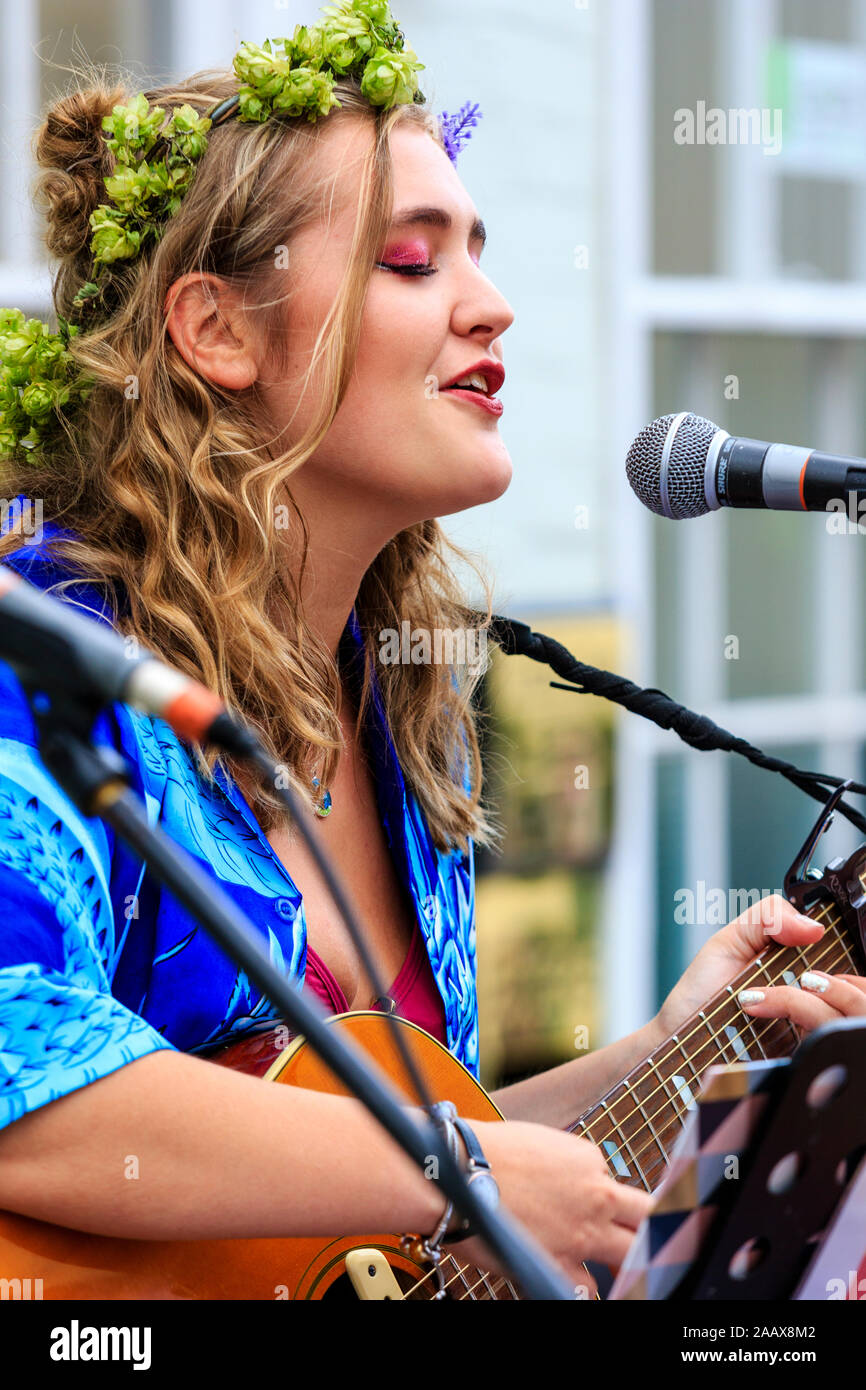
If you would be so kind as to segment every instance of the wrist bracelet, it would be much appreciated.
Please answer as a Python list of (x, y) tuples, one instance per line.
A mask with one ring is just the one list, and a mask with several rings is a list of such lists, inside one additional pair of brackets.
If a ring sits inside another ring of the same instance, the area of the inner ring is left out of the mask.
[[(468, 1157), (467, 1182), (471, 1185), (475, 1185), (475, 1193), (485, 1205), (494, 1210), (499, 1205), (500, 1193), (489, 1163), (474, 1132), (465, 1119), (456, 1115), (452, 1123), (462, 1138), (467, 1150)], [(469, 1238), (478, 1234), (478, 1229), (469, 1219), (464, 1218), (456, 1230), (442, 1238), (442, 1244), (452, 1244)]]
[[(457, 1167), (459, 1163), (459, 1142), (456, 1124), (457, 1116), (456, 1108), (451, 1101), (440, 1101), (431, 1106), (431, 1117), (445, 1130), (446, 1142), (449, 1153)], [(452, 1217), (454, 1208), (452, 1200), (448, 1198), (442, 1215), (433, 1232), (423, 1240), (423, 1248), (428, 1257), (437, 1265), (441, 1255), (441, 1246), (444, 1236)]]
[[(476, 1195), (493, 1210), (499, 1204), (500, 1192), (489, 1163), (473, 1130), (466, 1120), (459, 1116), (453, 1103), (449, 1101), (440, 1101), (432, 1107), (433, 1117), (445, 1128), (448, 1151), (458, 1166), (459, 1137), (465, 1145), (468, 1161), (465, 1176), (469, 1184), (476, 1184)], [(436, 1228), (423, 1242), (424, 1252), (436, 1265), (440, 1262), (442, 1245), (457, 1243), (477, 1234), (477, 1227), (464, 1217), (454, 1232), (446, 1234), (454, 1212), (454, 1202), (449, 1198)]]

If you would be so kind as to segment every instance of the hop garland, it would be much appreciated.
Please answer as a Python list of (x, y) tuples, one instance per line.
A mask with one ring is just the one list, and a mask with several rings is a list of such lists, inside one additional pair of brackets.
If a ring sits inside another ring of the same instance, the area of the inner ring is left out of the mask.
[(59, 319), (59, 332), (53, 334), (46, 324), (35, 318), (26, 319), (22, 310), (0, 308), (0, 456), (38, 459), (45, 446), (55, 440), (61, 429), (60, 415), (74, 402), (87, 397), (92, 385), (81, 375), (68, 350), (69, 340), (80, 331), (64, 319)]
[[(242, 42), (232, 64), (240, 85), (237, 97), (200, 116), (188, 103), (175, 110), (166, 124), (164, 108), (150, 105), (143, 94), (113, 108), (101, 123), (116, 166), (104, 182), (109, 201), (99, 205), (90, 217), (94, 277), (81, 286), (74, 298), (71, 317), (80, 320), (93, 313), (112, 281), (112, 269), (135, 259), (150, 243), (158, 241), (192, 183), (197, 164), (206, 151), (213, 115), (235, 114), (242, 121), (264, 122), (272, 116), (303, 117), (312, 123), (342, 104), (334, 94), (336, 78), (354, 76), (369, 103), (385, 110), (399, 104), (424, 102), (416, 74), (424, 68), (406, 42), (385, 0), (342, 0), (324, 6), (322, 22), (312, 26), (297, 25), (291, 38), (265, 40), (261, 46)], [(59, 332), (15, 309), (0, 309), (0, 458), (35, 459), (62, 428), (61, 415), (89, 394), (92, 384), (79, 371), (69, 350), (70, 339), (80, 331), (78, 324), (59, 318)], [(454, 160), (460, 136), (446, 128), (447, 153)]]

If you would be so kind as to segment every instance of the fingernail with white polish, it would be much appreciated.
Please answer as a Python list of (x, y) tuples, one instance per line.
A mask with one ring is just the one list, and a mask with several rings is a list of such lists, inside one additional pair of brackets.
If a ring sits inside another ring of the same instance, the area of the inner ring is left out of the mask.
[(806, 914), (797, 913), (797, 919), (801, 924), (812, 927), (819, 926), (822, 924)]
[(809, 971), (802, 973), (799, 981), (802, 988), (806, 990), (823, 994), (829, 987), (830, 981), (828, 977)]
[(757, 990), (742, 990), (737, 997), (739, 1002), (743, 1005), (749, 1005), (761, 1002), (765, 999), (765, 991)]

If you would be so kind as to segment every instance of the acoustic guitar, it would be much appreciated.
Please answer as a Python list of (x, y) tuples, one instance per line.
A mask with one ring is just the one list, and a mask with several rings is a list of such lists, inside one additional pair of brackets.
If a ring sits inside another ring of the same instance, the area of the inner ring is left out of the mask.
[[(0, 1297), (57, 1299), (432, 1300), (439, 1296), (439, 1282), (416, 1237), (393, 1233), (306, 1238), (157, 1241), (106, 1238), (69, 1230), (10, 1213), (0, 1213)], [(791, 1055), (800, 1038), (788, 1021), (750, 1019), (735, 1002), (738, 990), (756, 984), (796, 983), (804, 969), (863, 975), (866, 932), (866, 844), (846, 861), (837, 860), (812, 879), (789, 870), (785, 894), (827, 928), (820, 942), (801, 948), (771, 946), (568, 1128), (599, 1145), (615, 1178), (650, 1191), (657, 1185), (710, 1065)], [(302, 1038), (285, 1043), (284, 1027), (248, 1037), (219, 1051), (211, 1060), (276, 1082), (337, 1094), (343, 1089)], [(450, 1099), (469, 1120), (503, 1120), (493, 1101), (454, 1057), (419, 1027), (399, 1020), (435, 1099)], [(370, 1053), (398, 1090), (407, 1093), (402, 1068), (385, 1016), (373, 1011), (336, 1016), (331, 1023)], [(521, 1293), (510, 1280), (469, 1265), (450, 1252), (442, 1264), (446, 1298), (458, 1300), (517, 1300)], [(822, 831), (816, 827), (794, 867), (802, 867)]]

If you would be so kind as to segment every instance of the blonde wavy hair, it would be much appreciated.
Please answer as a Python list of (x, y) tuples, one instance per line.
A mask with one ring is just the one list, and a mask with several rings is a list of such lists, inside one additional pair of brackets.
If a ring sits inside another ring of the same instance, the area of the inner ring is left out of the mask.
[[(192, 186), (158, 242), (132, 262), (115, 263), (109, 308), (73, 342), (74, 357), (95, 384), (88, 400), (71, 418), (64, 443), (43, 466), (3, 464), (3, 486), (43, 502), (44, 516), (75, 535), (45, 543), (73, 577), (95, 585), (121, 631), (204, 683), (254, 727), (302, 796), (312, 802), (312, 773), (329, 786), (342, 748), (340, 668), (307, 622), (298, 597), (309, 545), (305, 522), (291, 496), (291, 477), (315, 451), (330, 427), (352, 376), (368, 280), (387, 233), (393, 197), (388, 135), (396, 123), (416, 123), (442, 144), (437, 120), (420, 104), (375, 111), (352, 81), (340, 80), (335, 89), (343, 106), (318, 123), (272, 119), (261, 125), (229, 120), (212, 131)], [(486, 650), (492, 590), (475, 557), (448, 539), (435, 519), (406, 527), (383, 548), (364, 575), (355, 605), (365, 650), (360, 719), (368, 707), (374, 669), (403, 773), (441, 850), (496, 843), (502, 833), (481, 803), (480, 714), (473, 699), (484, 665), (382, 664), (377, 657), (382, 629), (463, 630)], [(303, 437), (276, 448), (254, 387), (244, 392), (225, 391), (192, 371), (167, 335), (163, 306), (168, 288), (186, 272), (210, 272), (243, 291), (244, 304), (280, 366), (291, 309), (274, 253), (310, 220), (327, 213), (329, 191), (317, 167), (316, 152), (323, 125), (349, 119), (369, 122), (371, 137), (361, 174), (361, 195), (347, 270), (316, 343), (304, 389), (318, 364), (323, 382), (315, 418)], [(101, 127), (102, 117), (131, 94), (102, 70), (88, 69), (86, 81), (50, 106), (36, 135), (37, 201), (46, 214), (48, 251), (60, 262), (52, 285), (55, 311), (69, 318), (74, 293), (92, 275), (89, 214), (107, 198), (103, 182), (114, 166)], [(207, 70), (180, 84), (147, 90), (147, 100), (168, 110), (187, 101), (201, 111), (238, 91), (233, 73)], [(486, 615), (472, 612), (450, 562), (457, 557), (475, 572), (486, 598)], [(285, 811), (272, 790), (255, 788), (252, 805), (265, 831), (285, 823)], [(276, 535), (275, 518), (287, 502), (297, 534), (297, 580), (285, 562), (286, 534)], [(196, 745), (193, 750), (201, 774), (211, 779), (217, 755)], [(0, 541), (0, 561), (20, 544), (16, 527)]]

